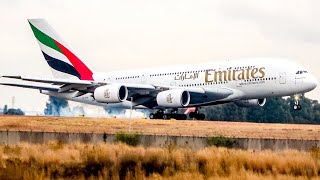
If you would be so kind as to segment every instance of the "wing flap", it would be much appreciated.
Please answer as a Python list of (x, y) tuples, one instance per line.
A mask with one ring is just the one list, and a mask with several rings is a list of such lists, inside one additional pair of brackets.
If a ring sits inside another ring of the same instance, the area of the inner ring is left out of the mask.
[(67, 79), (59, 79), (41, 78), (36, 77), (20, 76), (3, 76), (1, 77), (13, 79), (18, 79), (26, 81), (37, 82), (46, 83), (61, 84), (59, 85), (68, 84), (73, 84), (86, 85), (90, 85), (94, 84), (94, 82), (85, 80)]
[[(67, 79), (57, 79), (43, 78), (24, 76), (1, 76), (1, 77), (13, 79), (17, 79), (27, 81), (45, 83), (50, 83), (60, 85), (72, 84), (75, 85), (89, 85), (87, 86), (99, 85), (116, 84), (118, 83), (106, 82), (89, 81), (85, 80)], [(125, 86), (130, 89), (134, 90), (135, 89), (139, 89), (154, 90), (155, 88), (155, 86), (147, 84), (142, 84), (124, 83), (120, 83), (120, 84)]]
[[(46, 83), (52, 85), (58, 85), (54, 88), (47, 88), (46, 90), (52, 90), (56, 91), (56, 90), (60, 93), (69, 92), (67, 91), (73, 90), (77, 90), (83, 92), (89, 93), (90, 92), (92, 93), (96, 87), (106, 85), (117, 84), (119, 83), (110, 82), (104, 82), (80, 80), (72, 79), (57, 79), (43, 78), (27, 76), (9, 76), (5, 75), (7, 76), (0, 76), (4, 78), (15, 79), (31, 82), (38, 83)], [(120, 84), (125, 86), (127, 87), (129, 91), (138, 93), (144, 91), (149, 91), (157, 89), (153, 86), (148, 84), (142, 84), (124, 83), (120, 83)], [(14, 86), (19, 87), (29, 88), (38, 89), (45, 89), (45, 87), (52, 87), (43, 85), (38, 88), (37, 88), (38, 86), (27, 85), (22, 83), (3, 83), (2, 85)]]
[(58, 91), (59, 89), (59, 87), (51, 85), (47, 85), (35, 84), (27, 84), (11, 83), (0, 83), (0, 85), (4, 85), (9, 86), (19, 87), (33, 89), (45, 90), (54, 91)]

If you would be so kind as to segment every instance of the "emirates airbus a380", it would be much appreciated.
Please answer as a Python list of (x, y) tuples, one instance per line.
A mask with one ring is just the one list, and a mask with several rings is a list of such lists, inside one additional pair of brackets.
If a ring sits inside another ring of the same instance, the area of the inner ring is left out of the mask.
[[(135, 70), (129, 71), (117, 71), (105, 73), (93, 72), (44, 19), (28, 19), (29, 23), (34, 34), (38, 42), (43, 55), (49, 66), (53, 74), (54, 78), (43, 78), (27, 76), (2, 76), (2, 78), (20, 79), (27, 83), (0, 83), (3, 85), (15, 86), (40, 90), (40, 93), (73, 101), (108, 107), (118, 108), (153, 109), (155, 113), (150, 114), (150, 119), (158, 118), (165, 119), (169, 118), (186, 119), (187, 115), (177, 113), (179, 108), (197, 108), (194, 112), (189, 113), (190, 118), (205, 119), (204, 114), (199, 113), (198, 108), (202, 106), (208, 106), (233, 102), (240, 106), (262, 106), (266, 103), (266, 98), (280, 96), (298, 95), (312, 90), (317, 86), (317, 82), (316, 78), (300, 65), (286, 60), (270, 58), (261, 58), (243, 59), (235, 61), (228, 61), (160, 68)], [(297, 100), (293, 108), (296, 110), (302, 109)]]

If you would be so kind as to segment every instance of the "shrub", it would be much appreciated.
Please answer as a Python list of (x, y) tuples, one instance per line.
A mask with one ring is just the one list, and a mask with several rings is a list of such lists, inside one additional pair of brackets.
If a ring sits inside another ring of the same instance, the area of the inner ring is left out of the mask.
[(189, 149), (179, 148), (169, 151), (165, 148), (156, 148), (132, 147), (125, 144), (84, 144), (80, 143), (64, 144), (62, 148), (51, 147), (55, 143), (37, 144), (23, 144), (13, 145), (0, 145), (0, 179), (173, 179), (171, 180), (180, 179), (318, 179), (320, 170), (320, 165), (318, 157), (319, 149), (315, 146), (311, 152), (298, 151), (294, 150), (282, 151), (250, 151), (222, 148), (210, 147), (195, 151)]
[(225, 137), (220, 135), (221, 136), (209, 137), (207, 139), (207, 145), (210, 146), (222, 147), (231, 148), (233, 147), (235, 142), (232, 139), (228, 138)]
[(25, 115), (25, 113), (20, 109), (11, 109), (7, 110), (8, 111), (4, 113), (7, 115)]
[(127, 144), (127, 145), (136, 146), (140, 143), (140, 139), (138, 134), (134, 133), (134, 134), (122, 132), (118, 132), (116, 135), (116, 140), (114, 141), (119, 142), (121, 142)]
[(309, 150), (311, 156), (316, 159), (320, 159), (320, 148), (315, 146), (313, 147)]

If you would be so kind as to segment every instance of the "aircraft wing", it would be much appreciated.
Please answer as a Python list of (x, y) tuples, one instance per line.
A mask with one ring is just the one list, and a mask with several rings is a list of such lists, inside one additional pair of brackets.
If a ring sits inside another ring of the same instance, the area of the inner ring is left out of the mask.
[(3, 76), (1, 77), (13, 79), (18, 79), (26, 81), (36, 82), (47, 83), (51, 83), (59, 85), (68, 84), (72, 84), (87, 85), (91, 85), (92, 83), (91, 81), (83, 80), (77, 80), (61, 79), (57, 79), (41, 78), (25, 76)]
[[(107, 82), (89, 81), (85, 80), (69, 79), (55, 79), (34, 77), (24, 76), (0, 76), (2, 77), (12, 79), (18, 79), (23, 81), (27, 81), (41, 83), (45, 83), (57, 85), (60, 85), (60, 88), (58, 90), (61, 94), (61, 92), (65, 92), (71, 90), (77, 90), (84, 91), (93, 92), (91, 87), (96, 87), (104, 85), (113, 84), (115, 83)], [(121, 84), (125, 86), (130, 90), (154, 90), (155, 88), (154, 86), (150, 85), (142, 84), (122, 83)]]
[(54, 91), (58, 91), (59, 89), (59, 87), (57, 86), (45, 84), (44, 85), (38, 84), (32, 84), (34, 85), (29, 84), (15, 83), (0, 83), (0, 85), (4, 85), (9, 86), (19, 87), (33, 89), (45, 90)]
[[(126, 86), (129, 92), (129, 97), (133, 97), (134, 100), (137, 105), (144, 105), (148, 107), (156, 107), (156, 96), (159, 92), (172, 89), (183, 89), (189, 92), (191, 97), (190, 105), (199, 105), (221, 100), (235, 93), (233, 90), (228, 88), (211, 88), (189, 87), (164, 86), (160, 85), (143, 84), (124, 83), (120, 84)], [(29, 82), (32, 82), (32, 84), (22, 83), (0, 83), (0, 85), (14, 86), (19, 87), (35, 89), (44, 90), (54, 91), (60, 93), (68, 92), (73, 91), (78, 91), (77, 96), (75, 97), (81, 96), (87, 93), (93, 93), (95, 89), (100, 86), (106, 85), (117, 84), (117, 83), (103, 81), (103, 82), (83, 80), (58, 79), (42, 78), (23, 76), (3, 76), (1, 77), (12, 79), (16, 79)]]

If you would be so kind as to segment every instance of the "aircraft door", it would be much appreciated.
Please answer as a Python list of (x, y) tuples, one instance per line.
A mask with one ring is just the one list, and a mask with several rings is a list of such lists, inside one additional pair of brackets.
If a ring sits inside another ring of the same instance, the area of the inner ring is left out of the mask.
[(106, 78), (108, 79), (103, 79), (108, 82), (113, 82), (114, 80), (114, 79), (113, 75), (111, 75)]
[(170, 84), (170, 86), (176, 86), (176, 82), (172, 81)]
[(280, 73), (279, 74), (279, 83), (281, 84), (285, 84), (286, 82), (286, 73), (284, 72)]
[(141, 77), (141, 82), (146, 82), (147, 80), (147, 74), (142, 74)]

